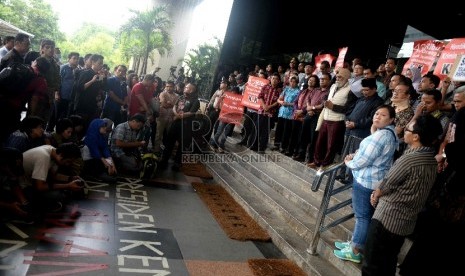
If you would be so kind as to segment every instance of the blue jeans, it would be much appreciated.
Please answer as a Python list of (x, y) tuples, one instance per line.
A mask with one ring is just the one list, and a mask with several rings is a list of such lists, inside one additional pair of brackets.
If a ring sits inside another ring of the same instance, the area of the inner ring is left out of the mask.
[(210, 139), (210, 144), (214, 147), (219, 147), (222, 149), (226, 148), (225, 147), (225, 143), (227, 138), (227, 134), (232, 130), (230, 129), (234, 127), (234, 124), (230, 124), (222, 122), (219, 122), (218, 128), (217, 129), (214, 135), (215, 136)]
[(364, 187), (360, 184), (354, 179), (353, 181), (352, 196), (352, 206), (354, 211), (355, 217), (355, 225), (352, 238), (352, 247), (355, 247), (361, 250), (363, 250), (366, 241), (368, 229), (375, 209), (373, 207), (370, 202), (370, 197), (373, 190)]

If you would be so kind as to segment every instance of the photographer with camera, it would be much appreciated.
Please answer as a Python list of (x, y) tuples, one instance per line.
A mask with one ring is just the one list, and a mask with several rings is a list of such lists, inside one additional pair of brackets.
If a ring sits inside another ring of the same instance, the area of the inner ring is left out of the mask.
[(81, 116), (84, 121), (85, 131), (92, 120), (99, 117), (100, 115), (98, 104), (98, 100), (103, 98), (102, 93), (106, 85), (105, 77), (104, 74), (100, 74), (100, 72), (103, 67), (103, 61), (104, 57), (95, 53), (90, 58), (92, 64), (90, 69), (88, 69), (80, 73), (79, 79), (77, 85), (75, 108), (76, 114)]

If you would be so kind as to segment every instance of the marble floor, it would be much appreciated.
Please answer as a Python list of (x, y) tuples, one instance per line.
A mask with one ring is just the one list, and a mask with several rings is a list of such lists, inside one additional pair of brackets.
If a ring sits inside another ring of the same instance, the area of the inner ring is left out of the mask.
[[(199, 178), (186, 176), (180, 172), (172, 171), (169, 166), (166, 170), (157, 172), (157, 177), (149, 182), (143, 182), (139, 179), (127, 178), (119, 178), (117, 184), (87, 181), (88, 198), (70, 201), (61, 213), (49, 213), (42, 219), (32, 224), (28, 224), (2, 219), (0, 223), (0, 275), (132, 275), (235, 275), (253, 275), (247, 265), (247, 260), (251, 258), (286, 258), (271, 242), (236, 241), (227, 237), (189, 183), (207, 181)], [(77, 211), (81, 216), (74, 217)]]

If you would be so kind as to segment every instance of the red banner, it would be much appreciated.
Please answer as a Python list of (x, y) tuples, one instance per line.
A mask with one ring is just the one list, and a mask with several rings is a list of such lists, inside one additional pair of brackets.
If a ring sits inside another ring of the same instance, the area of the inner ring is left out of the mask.
[(342, 68), (344, 64), (345, 57), (347, 53), (348, 49), (348, 47), (344, 47), (339, 49), (339, 53), (338, 57), (336, 61), (335, 68)]
[(224, 93), (223, 98), (222, 105), (219, 117), (220, 122), (228, 123), (241, 124), (243, 115), (243, 106), (241, 103), (243, 95), (233, 93), (228, 91)]
[(261, 78), (252, 76), (249, 76), (244, 92), (242, 97), (242, 101), (241, 103), (242, 105), (252, 109), (257, 110), (259, 109), (260, 105), (258, 101), (258, 96), (263, 86), (264, 86), (270, 83), (270, 81), (266, 79)]
[(411, 67), (417, 67), (421, 68), (421, 74), (422, 76), (432, 69), (433, 69), (433, 65), (444, 45), (444, 42), (440, 41), (432, 40), (419, 40), (414, 42), (413, 52), (411, 56), (404, 66), (402, 73), (403, 74)]
[(445, 47), (440, 56), (437, 62), (434, 72), (435, 75), (439, 76), (442, 81), (451, 71), (455, 60), (457, 56), (465, 54), (465, 38), (455, 38), (450, 41)]

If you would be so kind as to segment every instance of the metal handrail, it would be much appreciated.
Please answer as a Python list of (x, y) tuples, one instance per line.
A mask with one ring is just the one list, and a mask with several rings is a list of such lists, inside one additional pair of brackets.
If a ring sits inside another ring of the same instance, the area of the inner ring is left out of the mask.
[[(353, 213), (344, 216), (334, 220), (331, 222), (325, 225), (324, 222), (327, 215), (351, 204), (352, 202), (352, 197), (333, 206), (328, 207), (332, 196), (339, 193), (352, 188), (352, 182), (338, 188), (334, 188), (334, 184), (336, 179), (336, 175), (343, 170), (346, 174), (348, 169), (343, 161), (341, 162), (330, 166), (322, 170), (318, 170), (312, 183), (311, 190), (317, 192), (324, 178), (326, 181), (326, 185), (316, 221), (315, 228), (311, 242), (307, 252), (313, 255), (316, 255), (317, 246), (321, 235), (321, 233), (354, 217)], [(361, 140), (360, 138), (353, 136), (349, 136), (345, 141), (341, 156), (341, 159), (355, 149), (354, 144), (357, 148)]]

